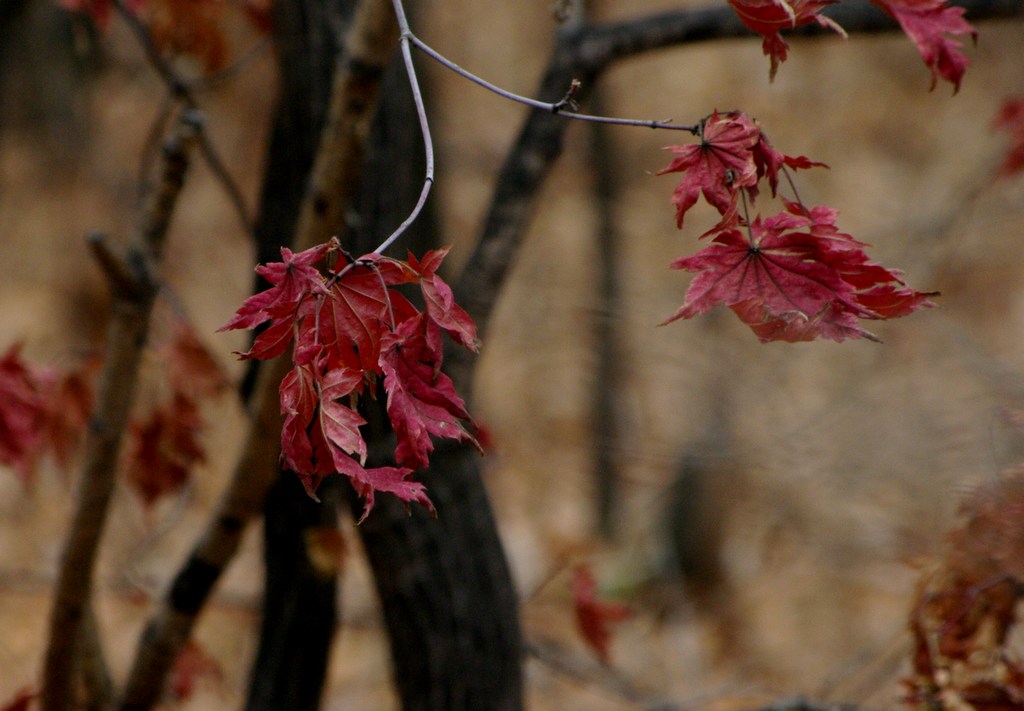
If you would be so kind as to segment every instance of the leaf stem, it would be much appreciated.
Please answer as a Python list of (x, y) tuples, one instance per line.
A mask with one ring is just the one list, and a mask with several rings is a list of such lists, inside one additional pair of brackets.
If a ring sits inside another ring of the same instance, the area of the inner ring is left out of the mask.
[(749, 216), (749, 211), (746, 193), (744, 189), (740, 187), (739, 192), (742, 203), (742, 207), (744, 215), (744, 220), (745, 226), (748, 236), (748, 241), (752, 249), (757, 249), (758, 245), (754, 241), (751, 224)]
[(794, 180), (786, 165), (782, 165), (782, 171), (793, 193), (795, 202), (800, 206), (801, 210), (808, 219), (811, 219), (811, 215), (808, 209), (801, 199)]

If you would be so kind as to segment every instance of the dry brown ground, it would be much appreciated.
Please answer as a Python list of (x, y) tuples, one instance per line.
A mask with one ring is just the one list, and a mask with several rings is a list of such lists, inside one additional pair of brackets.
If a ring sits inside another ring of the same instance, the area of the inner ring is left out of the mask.
[[(614, 207), (622, 242), (623, 299), (610, 313), (621, 334), (623, 436), (612, 445), (625, 477), (619, 542), (600, 544), (594, 537), (588, 416), (594, 358), (588, 324), (597, 317), (591, 199), (583, 127), (572, 127), (568, 152), (544, 191), (530, 235), (488, 336), (477, 385), (476, 411), (494, 432), (498, 447), (486, 473), (524, 603), (523, 622), (530, 638), (556, 640), (568, 656), (604, 677), (572, 630), (565, 565), (582, 559), (593, 563), (605, 588), (633, 600), (638, 613), (620, 628), (613, 647), (614, 672), (649, 693), (700, 708), (731, 708), (797, 694), (894, 708), (907, 645), (904, 626), (919, 562), (936, 548), (963, 492), (1021, 458), (1024, 441), (1000, 413), (1024, 400), (1024, 263), (1021, 259), (1023, 184), (990, 182), (1004, 142), (989, 127), (1000, 98), (1024, 90), (1024, 25), (984, 26), (963, 89), (952, 99), (945, 85), (928, 94), (928, 73), (903, 37), (799, 42), (772, 85), (756, 39), (659, 53), (623, 64), (608, 76), (602, 94), (612, 114), (690, 121), (717, 108), (741, 108), (759, 118), (778, 148), (832, 165), (800, 177), (804, 200), (837, 206), (846, 229), (870, 244), (879, 260), (904, 268), (915, 287), (942, 290), (941, 307), (875, 329), (886, 343), (763, 345), (733, 319), (714, 317), (655, 328), (681, 301), (687, 278), (666, 268), (671, 259), (694, 250), (701, 214), (683, 234), (674, 229), (669, 198), (673, 179), (650, 176), (668, 160), (658, 149), (672, 138), (642, 130), (616, 129), (614, 158), (624, 192)], [(109, 67), (81, 93), (82, 133), (46, 145), (23, 127), (0, 134), (0, 349), (20, 338), (31, 356), (50, 363), (71, 362), (94, 346), (103, 291), (80, 238), (97, 227), (120, 239), (128, 232), (141, 145), (162, 93), (122, 31), (114, 26)], [(238, 405), (227, 398), (209, 406), (211, 458), (183, 497), (145, 516), (129, 492), (119, 491), (101, 563), (98, 608), (115, 671), (123, 674), (148, 608), (132, 590), (159, 592), (200, 529), (237, 449)], [(73, 496), (65, 476), (45, 470), (29, 490), (7, 475), (0, 484), (0, 701), (38, 678), (51, 583)], [(241, 337), (214, 333), (244, 296), (251, 276), (251, 251), (219, 187), (204, 167), (196, 166), (175, 221), (165, 279), (226, 367)], [(454, 259), (464, 256), (489, 196), (489, 184), (522, 117), (522, 110), (431, 67), (440, 177), (437, 193)], [(511, 90), (531, 94), (544, 61), (552, 22), (546, 2), (424, 1), (422, 35), (459, 62)], [(683, 454), (695, 455), (713, 471), (710, 500), (724, 531), (722, 553), (729, 591), (717, 602), (729, 624), (715, 621), (673, 586), (654, 585), (666, 568), (661, 521), (665, 494)], [(256, 526), (196, 631), (199, 641), (225, 668), (225, 677), (180, 708), (237, 708), (255, 643), (260, 569)], [(389, 709), (387, 653), (366, 572), (355, 555), (345, 571), (342, 626), (334, 654), (326, 709)], [(210, 131), (251, 204), (256, 200), (273, 66), (267, 55), (206, 100)], [(528, 664), (531, 709), (636, 709), (598, 682), (578, 683), (539, 661)], [(680, 3), (605, 1), (605, 15), (621, 16)]]

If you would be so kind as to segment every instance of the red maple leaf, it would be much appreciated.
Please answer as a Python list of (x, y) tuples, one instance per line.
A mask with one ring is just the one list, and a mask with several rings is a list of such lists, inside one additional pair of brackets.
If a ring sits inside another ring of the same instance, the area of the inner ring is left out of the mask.
[(421, 315), (406, 320), (392, 333), (386, 335), (382, 344), (381, 363), (388, 398), (387, 409), (398, 439), (396, 458), (399, 463), (417, 468), (427, 466), (433, 447), (431, 435), (477, 443), (460, 421), (470, 419), (462, 399), (456, 394), (451, 380), (440, 371), (441, 355), (439, 347), (430, 345), (440, 339), (430, 337), (430, 331), (438, 327)]
[(788, 45), (778, 32), (814, 22), (834, 30), (845, 37), (846, 33), (833, 21), (819, 14), (822, 9), (839, 0), (729, 0), (729, 3), (740, 19), (747, 27), (763, 36), (763, 52), (771, 60), (770, 78), (774, 78), (779, 65), (788, 58)]
[(199, 440), (204, 424), (195, 401), (184, 393), (175, 392), (171, 402), (153, 410), (145, 420), (129, 422), (128, 441), (123, 460), (124, 474), (129, 484), (136, 490), (145, 506), (149, 507), (162, 496), (177, 491), (189, 481), (193, 467), (205, 460), (205, 451)]
[(758, 182), (763, 178), (767, 180), (773, 196), (777, 193), (780, 172), (788, 167), (794, 170), (826, 165), (811, 160), (803, 156), (795, 157), (788, 156), (774, 149), (756, 122), (745, 114), (738, 112), (721, 113), (716, 112), (700, 121), (700, 143), (683, 146), (671, 146), (667, 149), (679, 154), (667, 167), (659, 171), (658, 175), (675, 172), (685, 173), (674, 192), (672, 201), (676, 208), (677, 227), (682, 228), (685, 214), (696, 202), (700, 194), (724, 216), (718, 225), (706, 234), (712, 233), (735, 222), (739, 190), (744, 189), (752, 201), (758, 196)]
[(419, 261), (411, 253), (408, 259), (411, 266), (420, 277), (420, 284), (426, 307), (426, 313), (431, 320), (450, 335), (454, 340), (475, 353), (479, 346), (475, 324), (466, 311), (456, 304), (452, 290), (436, 272), (448, 252), (446, 248), (429, 252)]
[(1011, 145), (999, 170), (999, 175), (1003, 177), (1012, 176), (1024, 171), (1024, 97), (1017, 97), (1006, 100), (1000, 109), (994, 121), (994, 126), (1008, 132), (1011, 139)]
[(931, 305), (927, 294), (907, 288), (897, 273), (871, 261), (863, 251), (864, 245), (835, 228), (836, 211), (820, 206), (801, 214), (793, 214), (803, 209), (795, 203), (787, 203), (788, 211), (762, 220), (759, 215), (747, 229), (731, 227), (721, 230), (707, 247), (691, 257), (676, 260), (671, 267), (698, 273), (689, 286), (683, 306), (664, 323), (701, 314), (718, 304), (729, 306), (764, 340), (800, 341), (820, 337), (840, 341), (850, 338), (874, 337), (859, 325), (859, 319), (889, 319)]
[(897, 20), (904, 31), (916, 46), (922, 58), (932, 72), (932, 89), (939, 78), (949, 81), (957, 92), (969, 61), (961, 51), (962, 43), (952, 37), (969, 36), (976, 41), (977, 31), (964, 18), (965, 10), (961, 7), (949, 5), (946, 0), (871, 0), (878, 6)]
[(251, 349), (240, 356), (244, 358), (268, 359), (284, 353), (292, 342), (296, 323), (311, 312), (310, 297), (326, 296), (327, 289), (323, 275), (313, 266), (329, 253), (337, 249), (336, 239), (303, 251), (296, 254), (286, 247), (281, 247), (282, 261), (259, 266), (256, 272), (270, 283), (271, 287), (248, 298), (232, 318), (219, 331), (257, 327), (269, 321), (271, 325), (256, 338)]
[(329, 367), (347, 367), (372, 372), (377, 366), (380, 350), (380, 339), (383, 332), (393, 327), (395, 295), (389, 293), (388, 286), (399, 283), (406, 283), (416, 275), (406, 276), (400, 268), (392, 268), (391, 260), (386, 260), (374, 254), (343, 266), (337, 273), (326, 299), (320, 304), (316, 331), (306, 331), (306, 337), (315, 337), (326, 351)]
[(700, 143), (683, 146), (670, 146), (666, 149), (679, 155), (657, 175), (681, 171), (684, 175), (674, 192), (672, 200), (676, 208), (677, 227), (683, 227), (685, 213), (695, 204), (701, 193), (707, 201), (725, 215), (734, 212), (739, 188), (756, 186), (757, 171), (752, 152), (760, 137), (760, 132), (754, 123), (743, 114), (721, 113), (716, 112), (700, 121)]
[(574, 605), (578, 629), (586, 642), (597, 655), (601, 662), (606, 665), (610, 662), (611, 627), (627, 618), (630, 614), (629, 608), (623, 604), (602, 600), (597, 597), (597, 585), (590, 567), (585, 565), (577, 565), (573, 571), (572, 586)]

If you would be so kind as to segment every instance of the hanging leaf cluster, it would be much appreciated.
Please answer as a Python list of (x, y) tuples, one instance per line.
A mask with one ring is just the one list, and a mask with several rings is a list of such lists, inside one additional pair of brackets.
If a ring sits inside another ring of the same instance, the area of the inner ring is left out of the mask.
[(782, 199), (784, 211), (767, 217), (749, 214), (763, 182), (776, 197), (781, 173), (792, 186), (792, 171), (824, 165), (802, 157), (790, 157), (774, 149), (756, 122), (740, 112), (714, 113), (699, 122), (699, 143), (668, 148), (678, 155), (661, 173), (683, 173), (673, 197), (678, 227), (682, 227), (685, 215), (701, 196), (721, 213), (721, 220), (701, 237), (710, 237), (710, 243), (695, 255), (675, 260), (671, 267), (697, 273), (687, 291), (683, 305), (664, 323), (705, 313), (716, 305), (726, 305), (764, 341), (806, 341), (821, 338), (840, 341), (850, 338), (878, 339), (860, 325), (862, 321), (896, 318), (933, 304), (927, 298), (936, 294), (913, 290), (902, 280), (902, 273), (873, 262), (863, 249), (867, 246), (836, 227), (837, 210), (823, 206), (807, 207), (797, 200)]
[[(280, 385), (281, 412), (284, 416), (281, 445), (283, 464), (298, 475), (312, 496), (325, 476), (337, 471), (348, 477), (365, 502), (364, 517), (373, 508), (375, 492), (386, 492), (434, 510), (422, 483), (410, 479), (415, 469), (427, 466), (434, 436), (476, 443), (472, 422), (449, 377), (440, 371), (443, 360), (442, 332), (470, 350), (477, 351), (476, 328), (467, 313), (455, 303), (451, 289), (436, 272), (448, 250), (429, 251), (421, 260), (411, 255), (406, 262), (372, 253), (351, 261), (341, 255), (336, 238), (326, 243), (297, 253), (282, 247), (282, 261), (261, 266), (256, 270), (273, 286), (249, 298), (222, 330), (265, 327), (242, 358), (269, 359), (291, 351), (292, 368)], [(358, 410), (359, 397), (372, 394), (381, 381), (387, 398), (386, 409), (397, 439), (394, 466), (367, 468), (367, 446), (360, 429), (366, 422)], [(421, 312), (396, 287), (418, 284), (425, 306)], [(333, 268), (323, 273), (314, 266), (330, 257), (338, 258)]]

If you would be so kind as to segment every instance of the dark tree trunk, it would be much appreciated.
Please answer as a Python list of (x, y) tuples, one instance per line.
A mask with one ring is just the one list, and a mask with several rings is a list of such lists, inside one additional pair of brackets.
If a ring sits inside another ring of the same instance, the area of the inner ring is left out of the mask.
[(438, 446), (423, 477), (439, 514), (434, 519), (418, 506), (408, 511), (393, 497), (378, 497), (377, 505), (359, 530), (372, 567), (391, 641), (395, 680), (404, 711), (512, 711), (522, 708), (521, 640), (517, 616), (517, 602), (487, 496), (480, 477), (480, 455), (468, 446)]
[[(417, 505), (408, 510), (394, 497), (378, 494), (373, 512), (357, 529), (373, 571), (391, 643), (394, 679), (405, 711), (515, 710), (522, 707), (521, 645), (517, 599), (480, 471), (481, 457), (473, 448), (438, 444), (428, 470), (420, 473), (439, 514), (433, 519)], [(357, 205), (355, 234), (344, 243), (358, 254), (372, 249), (406, 218), (424, 182), (423, 151), (407, 81), (397, 63), (383, 85), (380, 112), (373, 132), (363, 194)], [(387, 463), (395, 445), (382, 410), (384, 399), (379, 396), (366, 413), (371, 431), (367, 438), (375, 467)], [(418, 253), (437, 243), (437, 223), (428, 209), (396, 252), (411, 248)], [(363, 503), (351, 497), (356, 516)]]
[(320, 503), (310, 499), (296, 475), (285, 471), (269, 493), (265, 509), (265, 540), (266, 584), (259, 650), (251, 677), (247, 711), (317, 710), (325, 680), (330, 647), (336, 624), (336, 570), (318, 568), (311, 563), (308, 548), (312, 535), (318, 528), (337, 527), (336, 486), (325, 485), (319, 490)]
[[(247, 711), (313, 710), (319, 707), (336, 620), (337, 577), (312, 566), (308, 549), (309, 533), (317, 528), (337, 525), (336, 487), (323, 486), (319, 504), (308, 497), (295, 474), (283, 471), (266, 500), (264, 543), (266, 580), (259, 648), (251, 676)], [(274, 5), (282, 88), (274, 119), (256, 228), (258, 259), (262, 263), (279, 260), (279, 248), (291, 241), (328, 104), (335, 59), (339, 48), (335, 39), (351, 2), (316, 0), (294, 0)], [(255, 368), (251, 368), (243, 387), (247, 392), (254, 382)]]

